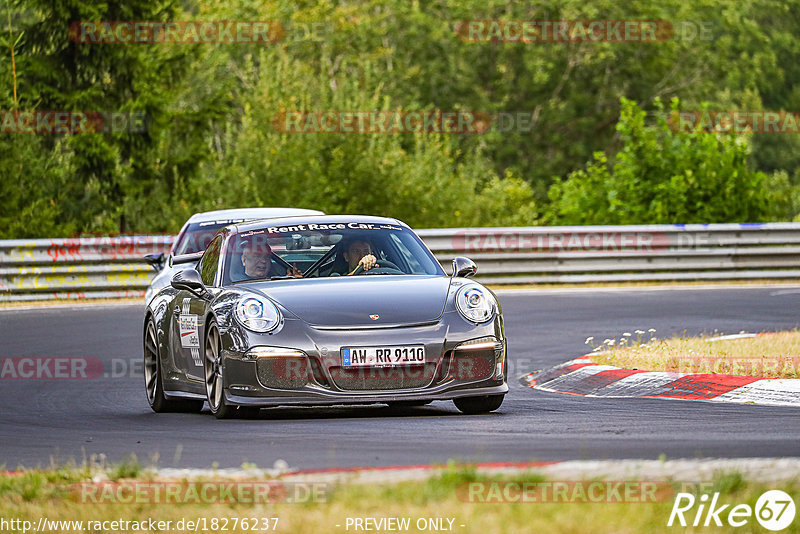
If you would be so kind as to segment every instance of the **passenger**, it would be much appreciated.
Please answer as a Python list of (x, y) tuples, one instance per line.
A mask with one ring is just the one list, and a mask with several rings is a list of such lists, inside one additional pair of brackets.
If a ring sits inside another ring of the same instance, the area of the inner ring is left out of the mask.
[[(279, 274), (273, 274), (273, 252), (268, 243), (255, 243), (249, 240), (241, 243), (242, 250), (241, 261), (244, 271), (245, 279), (262, 279), (271, 276), (283, 276)], [(302, 274), (296, 266), (291, 266), (285, 275), (297, 278), (302, 277)]]

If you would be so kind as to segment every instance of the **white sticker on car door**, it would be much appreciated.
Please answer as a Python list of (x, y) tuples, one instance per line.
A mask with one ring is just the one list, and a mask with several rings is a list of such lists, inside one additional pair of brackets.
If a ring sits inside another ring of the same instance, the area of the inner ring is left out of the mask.
[(190, 299), (184, 299), (182, 308), (182, 312), (179, 317), (179, 326), (181, 346), (184, 348), (200, 348), (198, 324), (198, 316), (193, 314), (188, 313)]

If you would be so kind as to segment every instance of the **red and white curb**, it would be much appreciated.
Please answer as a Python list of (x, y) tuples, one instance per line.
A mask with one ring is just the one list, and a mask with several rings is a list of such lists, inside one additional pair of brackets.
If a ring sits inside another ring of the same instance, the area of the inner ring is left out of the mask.
[(623, 398), (663, 398), (742, 403), (779, 406), (800, 406), (800, 379), (767, 379), (756, 377), (733, 375), (642, 371), (595, 364), (589, 354), (541, 372), (525, 375), (522, 379), (525, 384), (539, 390), (590, 397)]

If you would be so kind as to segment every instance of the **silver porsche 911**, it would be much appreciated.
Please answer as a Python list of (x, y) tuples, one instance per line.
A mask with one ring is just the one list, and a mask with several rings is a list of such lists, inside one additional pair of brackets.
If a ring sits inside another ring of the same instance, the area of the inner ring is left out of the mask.
[(465, 257), (453, 260), (453, 275), (448, 277), (430, 251), (407, 225), (395, 219), (363, 216), (311, 216), (264, 220), (227, 226), (213, 238), (196, 267), (176, 272), (168, 286), (161, 288), (147, 305), (144, 320), (144, 372), (148, 402), (154, 411), (200, 411), (206, 401), (216, 418), (253, 415), (262, 407), (285, 405), (327, 405), (383, 403), (399, 406), (420, 406), (438, 400), (452, 400), (463, 413), (486, 413), (499, 408), (508, 390), (506, 348), (502, 314), (498, 299), (489, 289), (467, 278), (476, 272), (476, 265)]

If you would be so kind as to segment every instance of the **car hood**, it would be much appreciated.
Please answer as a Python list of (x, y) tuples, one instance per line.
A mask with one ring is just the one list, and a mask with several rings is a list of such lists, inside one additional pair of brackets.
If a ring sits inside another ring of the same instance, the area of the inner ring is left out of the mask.
[(311, 326), (339, 328), (352, 327), (374, 327), (419, 324), (434, 322), (440, 318), (445, 307), (450, 281), (449, 277), (441, 276), (362, 275), (355, 277), (341, 277), (299, 280), (279, 280), (246, 284), (270, 297)]

